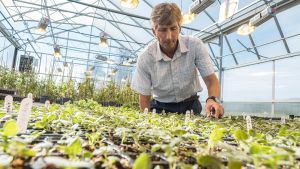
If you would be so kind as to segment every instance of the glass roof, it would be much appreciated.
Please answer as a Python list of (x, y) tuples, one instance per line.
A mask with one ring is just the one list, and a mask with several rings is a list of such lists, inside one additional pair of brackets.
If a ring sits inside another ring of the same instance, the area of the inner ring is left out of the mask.
[[(137, 8), (131, 9), (120, 6), (120, 0), (16, 0), (12, 1), (1, 1), (1, 21), (7, 29), (21, 45), (20, 54), (29, 54), (37, 58), (41, 58), (41, 73), (48, 73), (52, 70), (49, 63), (53, 63), (57, 67), (62, 67), (64, 62), (74, 65), (73, 70), (74, 76), (79, 77), (84, 77), (84, 71), (89, 69), (92, 66), (96, 66), (95, 76), (105, 80), (105, 76), (114, 68), (122, 70), (127, 74), (131, 73), (135, 64), (127, 65), (121, 65), (129, 58), (136, 59), (143, 50), (153, 39), (151, 27), (149, 19), (152, 8), (162, 1), (154, 0), (140, 0)], [(300, 16), (300, 7), (296, 1), (289, 1), (289, 5), (282, 4), (283, 0), (266, 1), (260, 0), (236, 0), (231, 2), (238, 2), (237, 13), (225, 21), (219, 22), (219, 17), (220, 5), (226, 0), (216, 0), (213, 4), (197, 15), (192, 23), (183, 26), (181, 34), (195, 36), (203, 39), (206, 44), (216, 70), (219, 69), (221, 59), (223, 68), (229, 68), (299, 51), (299, 47), (294, 44), (299, 44), (300, 40), (299, 35), (300, 22), (296, 16)], [(247, 36), (238, 35), (236, 32), (237, 27), (243, 23), (245, 23), (254, 15), (260, 12), (258, 9), (269, 6), (275, 6), (279, 9), (276, 14), (262, 24), (257, 27), (253, 33)], [(37, 26), (42, 17), (48, 17), (50, 20), (50, 24), (47, 28), (45, 34), (40, 34), (36, 32)], [(187, 13), (192, 0), (173, 0), (181, 9), (183, 13)], [(101, 31), (107, 33), (108, 37), (108, 47), (103, 47), (99, 46), (100, 36)], [(62, 58), (53, 58), (53, 47), (56, 43), (61, 48)], [(114, 61), (111, 65), (104, 61), (96, 59), (99, 54), (108, 58)], [(238, 18), (243, 18), (239, 22), (234, 23)], [(222, 33), (222, 44), (219, 37)], [(217, 28), (213, 31), (213, 27)]]

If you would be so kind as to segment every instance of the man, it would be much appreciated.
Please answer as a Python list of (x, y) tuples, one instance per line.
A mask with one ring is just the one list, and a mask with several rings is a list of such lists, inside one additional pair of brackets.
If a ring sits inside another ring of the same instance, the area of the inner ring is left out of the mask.
[[(136, 69), (131, 86), (136, 91), (139, 93), (139, 103), (142, 112), (145, 108), (154, 109), (158, 112), (162, 111), (184, 113), (188, 110), (192, 110), (196, 113), (201, 113), (202, 107), (197, 96), (197, 92), (202, 91), (197, 73), (198, 69), (207, 87), (209, 96), (206, 102), (205, 110), (208, 116), (219, 118), (224, 114), (224, 109), (217, 99), (220, 95), (220, 89), (219, 82), (215, 74), (207, 51), (202, 41), (196, 38), (179, 36), (181, 30), (182, 18), (181, 11), (175, 3), (162, 3), (155, 6), (151, 14), (151, 18), (152, 30), (156, 40), (146, 48), (146, 49), (138, 58)], [(153, 99), (150, 104), (151, 92), (153, 95)]]

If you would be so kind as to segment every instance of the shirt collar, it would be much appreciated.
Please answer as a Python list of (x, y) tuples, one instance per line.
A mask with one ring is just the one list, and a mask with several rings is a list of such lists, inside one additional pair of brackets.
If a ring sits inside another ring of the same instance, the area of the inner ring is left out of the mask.
[[(182, 37), (180, 35), (178, 38), (179, 43), (177, 49), (176, 49), (177, 51), (179, 46), (180, 53), (186, 53), (188, 50), (186, 46)], [(156, 49), (157, 47), (156, 61), (158, 61), (162, 59), (166, 60), (165, 61), (170, 59), (171, 60), (170, 58), (166, 59), (163, 59), (166, 57), (164, 53), (161, 51), (160, 46), (158, 41), (155, 43), (157, 44), (156, 47), (157, 45)], [(177, 52), (176, 50), (175, 54)]]

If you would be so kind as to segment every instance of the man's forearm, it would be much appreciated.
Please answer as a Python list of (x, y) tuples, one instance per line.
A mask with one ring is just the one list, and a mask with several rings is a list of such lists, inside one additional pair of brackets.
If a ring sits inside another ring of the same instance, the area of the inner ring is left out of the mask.
[(220, 95), (220, 87), (219, 82), (215, 74), (213, 74), (204, 78), (203, 79), (207, 87), (209, 97), (210, 96), (214, 96), (219, 97)]
[(139, 99), (140, 111), (143, 112), (145, 108), (149, 108), (147, 109), (150, 110), (150, 102), (151, 96), (147, 96), (140, 94)]

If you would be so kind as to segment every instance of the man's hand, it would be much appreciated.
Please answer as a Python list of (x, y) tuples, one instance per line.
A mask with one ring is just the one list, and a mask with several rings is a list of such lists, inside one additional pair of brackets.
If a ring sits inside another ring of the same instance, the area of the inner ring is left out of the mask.
[(147, 108), (150, 112), (150, 102), (151, 96), (148, 96), (140, 94), (139, 96), (139, 100), (140, 110), (142, 112), (144, 112), (144, 109)]
[(222, 117), (224, 114), (224, 109), (222, 105), (216, 102), (212, 99), (208, 99), (205, 107), (206, 115), (209, 117), (222, 118)]

